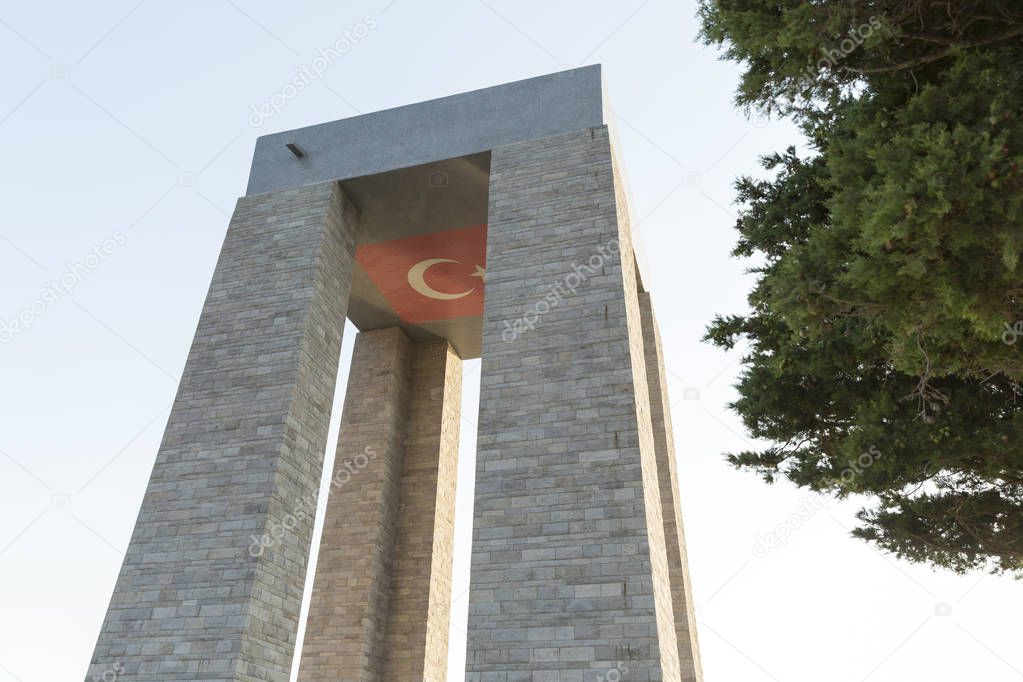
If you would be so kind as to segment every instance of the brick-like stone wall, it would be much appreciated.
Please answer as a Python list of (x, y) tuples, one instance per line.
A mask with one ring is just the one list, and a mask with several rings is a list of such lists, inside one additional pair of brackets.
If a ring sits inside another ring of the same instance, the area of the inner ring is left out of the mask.
[(182, 680), (286, 682), (290, 675), (313, 520), (292, 515), (296, 501), (315, 492), (320, 478), (351, 275), (357, 213), (335, 182), (239, 199), (228, 231), (146, 493), (86, 679), (98, 679), (118, 669), (121, 682)]
[(669, 569), (676, 635), (678, 642), (681, 679), (685, 682), (703, 682), (702, 671), (700, 663), (695, 614), (681, 511), (677, 468), (666, 374), (660, 336), (649, 292), (639, 292), (639, 299), (642, 322), (653, 431), (658, 464), (658, 473), (663, 512), (664, 530)]
[(399, 328), (362, 332), (357, 337), (342, 418), (335, 470), (331, 481), (299, 672), (301, 682), (353, 681), (376, 682), (444, 682), (446, 675), (461, 387), (461, 360), (446, 341), (412, 344)]
[(388, 682), (445, 682), (447, 677), (448, 636), (450, 616), (455, 500), (460, 419), (462, 362), (447, 341), (416, 344), (413, 348), (412, 376), (403, 472), (401, 481), (384, 665), (379, 679)]
[(356, 340), (343, 411), (337, 452), (318, 556), (299, 672), (301, 682), (378, 681), (385, 654), (385, 632), (390, 595), (391, 571), (410, 391), (411, 342), (399, 328), (391, 328), (360, 333)]
[(491, 162), (487, 272), (466, 677), (469, 682), (578, 682), (605, 678), (613, 671), (634, 682), (679, 679), (676, 644), (633, 257), (623, 197), (617, 197), (610, 141), (605, 126), (494, 149)]
[(613, 145), (611, 148), (617, 216), (619, 229), (630, 359), (632, 363), (638, 424), (643, 467), (643, 489), (652, 568), (656, 618), (661, 661), (661, 679), (675, 682), (680, 676), (670, 572), (664, 528), (664, 501), (661, 495), (661, 466), (657, 452), (653, 426), (653, 411), (647, 378), (647, 360), (639, 295), (641, 286), (638, 266), (632, 241), (630, 216), (620, 168)]

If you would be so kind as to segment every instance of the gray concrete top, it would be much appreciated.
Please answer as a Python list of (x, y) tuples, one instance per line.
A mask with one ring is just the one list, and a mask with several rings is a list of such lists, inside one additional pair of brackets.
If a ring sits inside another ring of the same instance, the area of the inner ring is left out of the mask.
[[(342, 180), (490, 150), (498, 146), (604, 125), (601, 65), (593, 65), (303, 128), (262, 136), (257, 140), (246, 194), (258, 194), (333, 180)], [(298, 159), (285, 145), (296, 143), (305, 154)]]

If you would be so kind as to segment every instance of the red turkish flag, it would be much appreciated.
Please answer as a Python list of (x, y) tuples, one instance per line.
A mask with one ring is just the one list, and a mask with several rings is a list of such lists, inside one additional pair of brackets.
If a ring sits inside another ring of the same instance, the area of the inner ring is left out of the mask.
[(356, 260), (402, 320), (407, 323), (418, 323), (482, 315), (483, 307), (487, 225), (470, 227), (365, 245), (356, 248)]

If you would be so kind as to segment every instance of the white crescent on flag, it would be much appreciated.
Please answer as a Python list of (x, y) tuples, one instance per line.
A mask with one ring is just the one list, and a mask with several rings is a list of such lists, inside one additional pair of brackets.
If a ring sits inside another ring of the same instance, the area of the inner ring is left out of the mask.
[(438, 291), (428, 285), (425, 281), (425, 273), (431, 266), (441, 263), (460, 263), (460, 261), (442, 258), (433, 258), (418, 262), (408, 271), (407, 278), (409, 285), (417, 292), (426, 297), (438, 300), (455, 300), (467, 296), (475, 291), (475, 287), (460, 293), (447, 293)]

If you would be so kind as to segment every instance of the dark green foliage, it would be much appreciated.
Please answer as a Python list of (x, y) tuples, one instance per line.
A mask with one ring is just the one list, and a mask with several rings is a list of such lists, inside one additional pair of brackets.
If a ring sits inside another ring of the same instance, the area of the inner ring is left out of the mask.
[(759, 280), (750, 295), (750, 314), (716, 318), (706, 338), (727, 349), (743, 336), (751, 343), (734, 408), (754, 436), (785, 444), (729, 457), (735, 465), (755, 469), (771, 480), (778, 474), (813, 490), (872, 495), (878, 506), (861, 512), (858, 535), (904, 557), (960, 571), (983, 566), (1023, 574), (1023, 247), (1023, 7), (1017, 2), (905, 2), (703, 0), (703, 38), (746, 66), (737, 98), (740, 105), (788, 115), (802, 127), (811, 151), (801, 159), (792, 148), (764, 159), (770, 180), (743, 178), (736, 183), (741, 209), (735, 255), (756, 258)]

